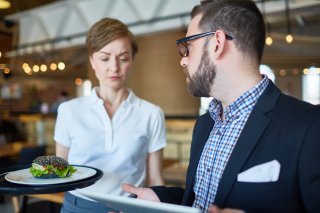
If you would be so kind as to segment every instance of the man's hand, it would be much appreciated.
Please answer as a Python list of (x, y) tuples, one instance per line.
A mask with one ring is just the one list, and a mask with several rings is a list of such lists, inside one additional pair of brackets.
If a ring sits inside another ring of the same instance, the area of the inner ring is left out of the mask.
[(122, 183), (122, 188), (125, 192), (137, 195), (138, 200), (139, 199), (153, 201), (160, 202), (159, 198), (158, 197), (154, 192), (154, 191), (149, 188), (136, 187), (130, 184), (128, 184), (124, 183), (123, 185)]
[(220, 209), (220, 208), (214, 205), (213, 205), (209, 207), (208, 213), (245, 213), (244, 211), (237, 209), (232, 209), (228, 208), (224, 209)]

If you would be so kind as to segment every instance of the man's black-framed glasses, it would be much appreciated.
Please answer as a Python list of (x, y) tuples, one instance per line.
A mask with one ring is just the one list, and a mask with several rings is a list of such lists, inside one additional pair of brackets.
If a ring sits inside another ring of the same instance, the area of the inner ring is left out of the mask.
[[(179, 54), (183, 57), (187, 57), (189, 54), (188, 44), (187, 42), (191, 40), (193, 40), (207, 36), (212, 35), (216, 33), (216, 31), (210, 31), (212, 32), (208, 32), (197, 34), (190, 36), (179, 39), (176, 42), (178, 48)], [(231, 36), (226, 34), (226, 38), (227, 40), (231, 40), (234, 38)]]

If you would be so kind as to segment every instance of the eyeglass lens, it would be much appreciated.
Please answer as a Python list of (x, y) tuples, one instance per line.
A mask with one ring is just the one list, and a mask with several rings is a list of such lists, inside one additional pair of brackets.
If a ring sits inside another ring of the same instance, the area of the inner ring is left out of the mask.
[(189, 53), (188, 48), (186, 43), (182, 42), (178, 44), (178, 51), (180, 55), (180, 56), (185, 57), (187, 57)]

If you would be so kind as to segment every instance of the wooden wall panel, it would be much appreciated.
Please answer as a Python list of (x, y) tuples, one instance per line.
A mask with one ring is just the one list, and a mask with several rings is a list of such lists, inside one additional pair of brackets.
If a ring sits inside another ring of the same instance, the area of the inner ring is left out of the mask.
[(134, 66), (134, 71), (129, 83), (129, 85), (139, 97), (143, 98), (161, 106), (167, 116), (197, 116), (198, 114), (200, 102), (199, 98), (191, 96), (188, 92), (185, 80), (186, 80), (185, 76), (179, 63), (181, 58), (178, 53), (175, 42), (178, 38), (184, 37), (186, 33), (179, 31), (171, 31), (167, 32), (160, 32), (155, 34), (140, 36), (138, 38), (139, 51), (135, 59)]

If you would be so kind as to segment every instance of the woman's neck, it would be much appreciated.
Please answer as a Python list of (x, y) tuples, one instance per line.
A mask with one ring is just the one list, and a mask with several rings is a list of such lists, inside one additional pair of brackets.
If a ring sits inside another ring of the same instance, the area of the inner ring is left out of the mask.
[(102, 87), (101, 86), (97, 92), (99, 97), (103, 100), (104, 104), (104, 106), (111, 120), (113, 116), (122, 103), (123, 102), (126, 100), (129, 94), (129, 92), (126, 87), (119, 90), (107, 89)]

